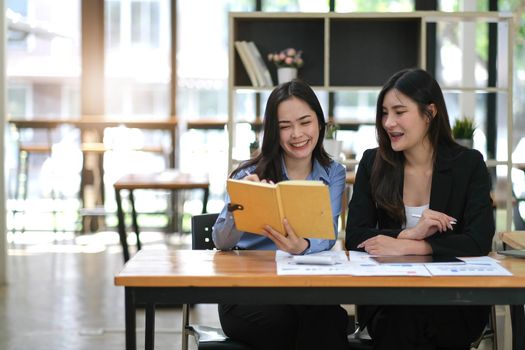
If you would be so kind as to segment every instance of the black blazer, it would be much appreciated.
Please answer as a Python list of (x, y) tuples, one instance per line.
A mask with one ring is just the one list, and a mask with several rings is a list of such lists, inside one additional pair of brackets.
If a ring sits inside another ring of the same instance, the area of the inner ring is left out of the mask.
[[(493, 237), (495, 230), (492, 201), (490, 194), (491, 183), (489, 175), (481, 154), (476, 150), (467, 149), (460, 146), (440, 146), (437, 151), (437, 155), (433, 170), (429, 208), (450, 215), (458, 220), (457, 224), (453, 226), (453, 230), (434, 234), (426, 239), (432, 248), (434, 255), (469, 256), (477, 256), (486, 255), (491, 250)], [(349, 204), (346, 231), (346, 248), (355, 250), (358, 245), (367, 239), (380, 234), (396, 237), (402, 230), (400, 224), (394, 221), (384, 210), (377, 208), (371, 194), (370, 179), (373, 165), (377, 152), (376, 148), (365, 151), (357, 172), (352, 198)], [(403, 186), (401, 181), (401, 186), (397, 190), (402, 196)]]

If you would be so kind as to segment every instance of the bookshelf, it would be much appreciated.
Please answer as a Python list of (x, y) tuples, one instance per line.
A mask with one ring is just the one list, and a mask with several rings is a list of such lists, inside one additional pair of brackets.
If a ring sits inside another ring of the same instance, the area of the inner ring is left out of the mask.
[[(445, 22), (468, 23), (496, 23), (498, 30), (498, 75), (496, 83), (490, 86), (442, 86), (443, 92), (496, 94), (499, 108), (497, 118), (505, 118), (507, 125), (507, 159), (498, 161), (492, 159), (486, 160), (489, 166), (503, 165), (507, 166), (507, 183), (511, 183), (513, 132), (512, 84), (513, 74), (513, 15), (494, 12), (458, 12), (416, 11), (401, 13), (316, 13), (232, 12), (229, 16), (229, 75), (228, 97), (229, 169), (233, 166), (232, 155), (236, 140), (235, 129), (238, 120), (246, 120), (236, 112), (236, 97), (241, 92), (270, 92), (271, 88), (253, 87), (246, 71), (234, 47), (234, 41), (253, 41), (264, 59), (269, 53), (291, 47), (303, 50), (304, 65), (298, 75), (317, 91), (337, 92), (352, 91), (378, 91), (386, 79), (400, 69), (411, 67), (426, 68), (427, 52), (426, 34), (428, 25)], [(509, 231), (512, 220), (512, 193), (509, 185), (506, 195), (507, 225)], [(277, 80), (276, 69), (266, 61), (274, 84)], [(359, 123), (350, 123), (352, 128), (358, 127)], [(337, 122), (337, 116), (328, 116)]]
[(328, 45), (329, 67), (329, 76), (328, 85), (333, 87), (358, 86), (382, 86), (386, 78), (403, 68), (410, 67), (422, 66), (422, 54), (421, 49), (424, 44), (421, 39), (421, 28), (422, 22), (421, 18), (412, 18), (337, 18), (329, 20), (330, 34)]
[[(236, 17), (233, 21), (233, 41), (254, 41), (265, 61), (268, 54), (289, 47), (301, 48), (308, 56), (308, 65), (301, 68), (301, 77), (313, 85), (319, 86), (324, 85), (323, 69), (324, 65), (324, 36), (325, 23), (323, 18), (318, 16), (308, 17), (284, 17), (277, 14), (270, 16)], [(234, 61), (234, 85), (240, 87), (252, 87), (245, 69), (236, 51)], [(277, 79), (276, 70), (269, 66), (272, 79), (275, 83)]]

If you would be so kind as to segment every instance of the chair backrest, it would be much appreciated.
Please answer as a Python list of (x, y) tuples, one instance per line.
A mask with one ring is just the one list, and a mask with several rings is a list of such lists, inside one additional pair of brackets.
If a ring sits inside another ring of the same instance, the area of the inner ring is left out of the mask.
[(211, 250), (215, 248), (212, 238), (212, 230), (213, 226), (216, 221), (219, 214), (217, 213), (213, 213), (211, 214), (206, 214), (194, 215), (191, 220), (192, 226), (191, 230), (192, 234), (192, 250)]
[(514, 229), (517, 231), (525, 230), (525, 215), (521, 215), (524, 213), (525, 199), (525, 169), (520, 169), (512, 168), (512, 184), (513, 206), (513, 220), (515, 227)]
[(514, 200), (515, 202), (513, 206), (513, 219), (516, 231), (520, 231), (525, 230), (525, 219), (521, 216), (520, 207), (520, 203), (525, 203), (525, 202), (522, 198), (521, 200), (515, 198)]

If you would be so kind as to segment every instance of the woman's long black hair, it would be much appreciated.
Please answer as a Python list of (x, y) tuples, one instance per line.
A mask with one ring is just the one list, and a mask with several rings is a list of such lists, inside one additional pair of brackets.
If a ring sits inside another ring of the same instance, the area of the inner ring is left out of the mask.
[(306, 83), (298, 79), (279, 85), (275, 88), (270, 95), (266, 104), (263, 125), (264, 123), (264, 132), (261, 151), (256, 157), (240, 165), (231, 175), (232, 177), (242, 169), (255, 165), (256, 167), (254, 172), (261, 179), (271, 180), (276, 183), (283, 180), (282, 160), (281, 159), (283, 150), (280, 146), (280, 132), (277, 111), (280, 103), (293, 97), (300, 99), (308, 104), (311, 109), (315, 112), (320, 127), (318, 140), (313, 151), (312, 157), (325, 167), (329, 165), (330, 161), (330, 157), (323, 147), (323, 141), (325, 132), (326, 124), (321, 106), (318, 99), (311, 87)]
[[(397, 189), (401, 187), (403, 179), (404, 156), (403, 152), (397, 152), (392, 149), (388, 134), (382, 125), (383, 113), (383, 102), (386, 93), (391, 90), (397, 90), (411, 99), (418, 104), (421, 117), (430, 119), (430, 123), (427, 133), (432, 149), (436, 150), (439, 144), (455, 145), (451, 131), (447, 109), (441, 88), (435, 79), (427, 72), (421, 69), (414, 68), (402, 70), (394, 74), (384, 85), (378, 97), (376, 109), (376, 129), (379, 147), (374, 163), (371, 179), (371, 185), (372, 193), (378, 207), (384, 209), (390, 216), (401, 224), (405, 223), (405, 213), (402, 195)], [(429, 104), (435, 105), (436, 114), (434, 116)]]

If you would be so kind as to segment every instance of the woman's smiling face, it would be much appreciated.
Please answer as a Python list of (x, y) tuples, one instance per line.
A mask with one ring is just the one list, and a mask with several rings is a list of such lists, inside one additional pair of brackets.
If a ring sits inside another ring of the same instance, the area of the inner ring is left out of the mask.
[(390, 139), (392, 149), (395, 151), (407, 151), (425, 143), (427, 140), (427, 132), (429, 127), (430, 121), (426, 116), (422, 116), (418, 104), (410, 98), (397, 90), (391, 89), (385, 94), (383, 102), (383, 109), (382, 124)]
[(313, 151), (319, 139), (319, 124), (316, 113), (310, 107), (307, 103), (297, 97), (292, 97), (280, 103), (277, 110), (280, 135), (280, 145), (283, 149), (285, 158), (294, 159), (311, 159)]

